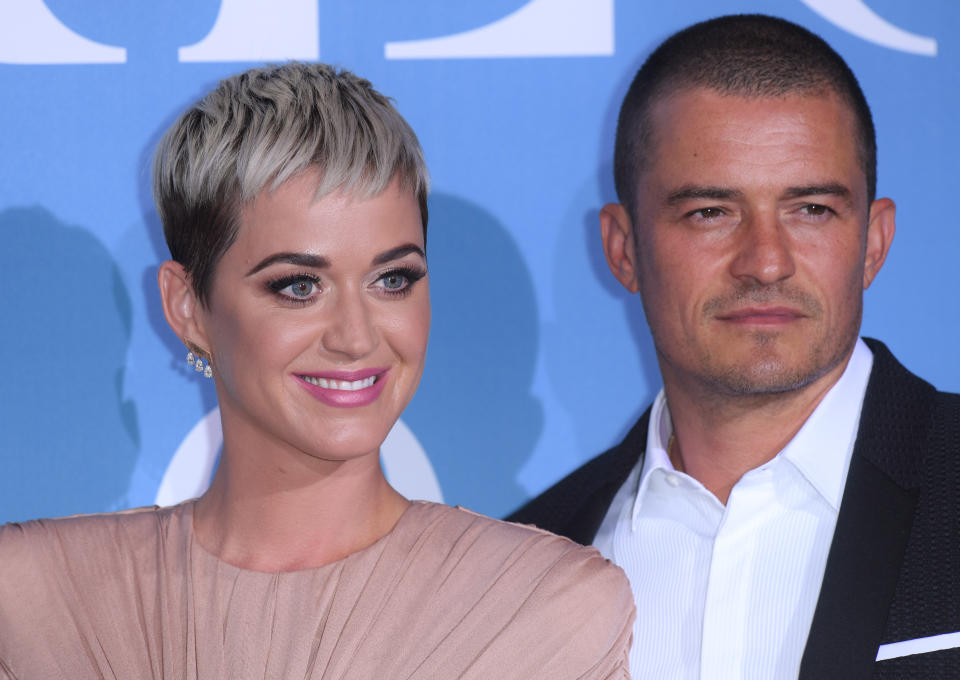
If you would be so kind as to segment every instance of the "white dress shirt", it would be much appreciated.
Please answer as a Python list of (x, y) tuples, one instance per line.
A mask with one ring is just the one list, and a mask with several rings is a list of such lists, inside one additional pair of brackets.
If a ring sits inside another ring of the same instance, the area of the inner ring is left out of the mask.
[(696, 479), (674, 469), (665, 450), (673, 428), (663, 390), (652, 407), (645, 457), (616, 494), (593, 545), (627, 572), (638, 608), (629, 663), (633, 679), (752, 678), (773, 679), (796, 678), (816, 604), (859, 423), (860, 412), (873, 360), (871, 351), (859, 339), (845, 371), (788, 445), (772, 460), (746, 473), (732, 489), (726, 507)]

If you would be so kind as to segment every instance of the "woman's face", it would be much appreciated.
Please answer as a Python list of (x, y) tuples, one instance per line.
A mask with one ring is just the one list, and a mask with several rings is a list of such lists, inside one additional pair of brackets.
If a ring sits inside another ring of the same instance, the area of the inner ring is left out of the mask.
[(318, 459), (338, 461), (375, 453), (414, 393), (423, 368), (430, 321), (429, 291), (420, 212), (415, 196), (395, 182), (379, 195), (365, 200), (337, 192), (315, 201), (317, 175), (309, 172), (288, 181), (273, 192), (264, 191), (241, 212), (237, 239), (216, 267), (208, 307), (197, 310), (211, 353), (227, 448), (261, 451), (283, 446)]

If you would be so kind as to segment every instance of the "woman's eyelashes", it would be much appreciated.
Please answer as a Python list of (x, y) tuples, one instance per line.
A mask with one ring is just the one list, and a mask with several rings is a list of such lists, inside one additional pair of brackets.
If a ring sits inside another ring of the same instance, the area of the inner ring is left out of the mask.
[(416, 283), (426, 275), (425, 269), (418, 268), (410, 266), (404, 266), (391, 269), (383, 274), (374, 282), (374, 286), (382, 289), (384, 295), (395, 297), (401, 297), (410, 293)]
[[(305, 304), (310, 302), (324, 291), (320, 277), (307, 273), (296, 273), (269, 280), (266, 285), (269, 291), (286, 302), (297, 304)], [(414, 266), (393, 267), (379, 275), (370, 286), (380, 295), (388, 297), (403, 297), (412, 292), (414, 285), (426, 275), (426, 269)]]
[(267, 284), (268, 289), (276, 295), (284, 299), (297, 303), (304, 303), (309, 301), (320, 292), (320, 278), (314, 275), (305, 273), (297, 273), (270, 280)]

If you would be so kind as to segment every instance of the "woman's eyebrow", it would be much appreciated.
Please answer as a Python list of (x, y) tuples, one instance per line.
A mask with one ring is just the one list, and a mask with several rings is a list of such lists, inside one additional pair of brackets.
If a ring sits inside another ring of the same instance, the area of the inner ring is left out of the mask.
[(422, 258), (426, 259), (422, 248), (412, 243), (408, 243), (388, 250), (381, 253), (372, 259), (372, 265), (379, 265), (402, 257), (408, 254), (413, 253), (419, 254)]
[[(245, 276), (250, 276), (273, 264), (280, 262), (318, 269), (326, 268), (330, 266), (329, 260), (322, 256), (305, 253), (283, 252), (268, 256), (252, 268)], [(402, 257), (411, 253), (416, 253), (425, 259), (425, 255), (422, 249), (414, 244), (406, 244), (390, 249), (379, 254), (373, 259), (372, 264), (376, 265), (385, 263)]]
[(250, 276), (277, 262), (289, 263), (300, 266), (321, 269), (331, 266), (329, 260), (322, 256), (303, 253), (281, 252), (269, 256), (253, 267), (245, 276)]

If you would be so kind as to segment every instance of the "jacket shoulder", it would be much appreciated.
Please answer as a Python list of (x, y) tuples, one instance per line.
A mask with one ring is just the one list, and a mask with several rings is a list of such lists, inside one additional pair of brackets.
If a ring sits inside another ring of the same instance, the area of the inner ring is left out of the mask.
[[(955, 586), (960, 567), (960, 497), (956, 492), (960, 481), (960, 395), (939, 391), (903, 366), (881, 342), (866, 340), (874, 354), (874, 366), (864, 403), (857, 451), (914, 498), (904, 552), (898, 567), (895, 589), (881, 640), (882, 644), (960, 631), (960, 595)], [(894, 671), (908, 660), (890, 660), (880, 664)]]
[(650, 412), (649, 408), (626, 436), (622, 442), (592, 459), (556, 483), (507, 517), (508, 521), (534, 525), (584, 544), (591, 542), (617, 491), (644, 453)]

